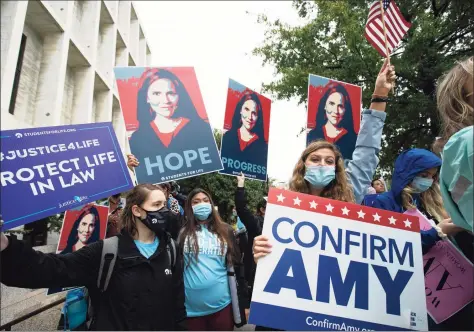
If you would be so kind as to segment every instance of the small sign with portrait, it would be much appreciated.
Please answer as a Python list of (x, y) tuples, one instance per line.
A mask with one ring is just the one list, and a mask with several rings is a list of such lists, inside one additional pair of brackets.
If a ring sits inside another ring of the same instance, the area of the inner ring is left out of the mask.
[[(64, 219), (60, 234), (58, 245), (56, 253), (62, 255), (74, 252), (88, 245), (105, 238), (106, 232), (109, 208), (105, 206), (93, 204), (89, 204), (77, 208), (66, 211), (64, 215)], [(65, 288), (49, 289), (47, 294), (49, 295), (64, 291), (73, 289), (78, 287), (69, 287)]]
[(229, 83), (225, 116), (224, 123), (224, 133), (222, 137), (221, 152), (222, 161), (224, 168), (220, 173), (231, 175), (240, 175), (242, 172), (247, 178), (265, 181), (267, 180), (267, 169), (268, 149), (270, 122), (271, 100), (263, 96), (243, 85), (231, 79), (230, 78)]
[(352, 154), (354, 150), (360, 126), (362, 95), (362, 88), (355, 85), (315, 75), (309, 74), (308, 91), (307, 134), (307, 145), (316, 140), (322, 139), (334, 144), (338, 147), (344, 159), (352, 160)]

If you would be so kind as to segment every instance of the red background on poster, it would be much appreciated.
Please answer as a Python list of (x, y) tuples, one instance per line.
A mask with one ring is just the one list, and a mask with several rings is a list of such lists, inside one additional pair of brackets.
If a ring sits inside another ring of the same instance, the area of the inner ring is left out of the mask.
[(257, 94), (262, 105), (263, 118), (264, 126), (264, 139), (268, 144), (269, 134), (270, 118), (271, 104), (271, 100), (252, 90), (246, 87), (246, 89), (242, 92), (234, 90), (229, 87), (228, 90), (226, 105), (224, 121), (224, 130), (230, 130), (232, 126), (232, 119), (236, 105), (244, 93), (249, 92), (254, 92)]
[(316, 115), (320, 100), (327, 90), (329, 85), (336, 84), (344, 86), (350, 96), (350, 100), (352, 108), (352, 112), (354, 127), (355, 132), (358, 133), (360, 128), (361, 112), (361, 105), (362, 91), (360, 87), (342, 82), (333, 80), (329, 80), (327, 84), (323, 86), (314, 86), (309, 83), (308, 100), (308, 107), (307, 128), (312, 129), (316, 127)]
[[(63, 224), (58, 245), (57, 252), (64, 250), (67, 244), (67, 240), (75, 221), (76, 221), (80, 214), (82, 209), (76, 210), (69, 210), (65, 212), (64, 217)], [(100, 238), (103, 239), (105, 238), (108, 215), (109, 208), (105, 206), (94, 205), (92, 206), (96, 207), (99, 213), (100, 221)]]
[[(137, 129), (139, 125), (137, 119), (137, 95), (141, 76), (132, 76), (127, 79), (117, 79), (117, 87), (119, 95), (121, 107), (124, 118), (127, 131), (133, 131)], [(208, 123), (208, 119), (203, 100), (195, 72), (193, 67), (144, 67), (145, 71), (151, 68), (158, 68), (165, 69), (173, 73), (180, 79), (189, 95), (200, 117)]]

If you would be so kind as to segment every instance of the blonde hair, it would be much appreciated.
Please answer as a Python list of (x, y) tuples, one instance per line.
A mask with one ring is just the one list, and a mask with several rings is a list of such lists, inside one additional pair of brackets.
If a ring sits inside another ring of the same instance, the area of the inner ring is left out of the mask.
[[(438, 183), (434, 182), (432, 186), (427, 190), (420, 194), (420, 199), (422, 207), (439, 222), (440, 222), (447, 217), (447, 214), (443, 207), (443, 203), (439, 185)], [(411, 187), (407, 186), (402, 190), (401, 195), (402, 205), (405, 210), (417, 208), (413, 200), (412, 194), (415, 193)]]
[(352, 188), (348, 181), (344, 166), (342, 155), (336, 146), (324, 140), (318, 140), (313, 142), (302, 152), (301, 156), (295, 166), (291, 180), (290, 179), (289, 189), (293, 191), (308, 194), (310, 193), (310, 185), (304, 178), (306, 169), (305, 162), (310, 154), (320, 149), (329, 149), (333, 151), (336, 157), (335, 167), (336, 175), (334, 180), (322, 190), (321, 197), (324, 197), (346, 202), (355, 202), (355, 200)]
[(458, 62), (453, 68), (439, 79), (437, 90), (437, 104), (440, 117), (443, 125), (442, 132), (442, 138), (445, 142), (456, 132), (466, 127), (473, 125), (473, 108), (467, 100), (466, 93), (464, 86), (467, 82), (473, 80), (473, 56), (463, 61)]

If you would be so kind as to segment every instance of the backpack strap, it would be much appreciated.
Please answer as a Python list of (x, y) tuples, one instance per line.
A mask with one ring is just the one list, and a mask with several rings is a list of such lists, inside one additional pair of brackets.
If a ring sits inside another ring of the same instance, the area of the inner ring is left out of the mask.
[(98, 289), (102, 292), (106, 291), (113, 271), (117, 256), (118, 250), (118, 242), (119, 240), (117, 236), (116, 236), (103, 240), (103, 245), (100, 266), (98, 275), (97, 284)]
[(175, 241), (171, 238), (170, 237), (170, 242), (168, 243), (166, 248), (167, 250), (168, 257), (170, 264), (170, 265), (173, 270), (176, 264), (176, 246)]

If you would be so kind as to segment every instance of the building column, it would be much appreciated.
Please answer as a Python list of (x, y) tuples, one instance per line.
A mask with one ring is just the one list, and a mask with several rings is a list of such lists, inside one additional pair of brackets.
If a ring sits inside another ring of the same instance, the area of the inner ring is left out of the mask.
[[(18, 58), (28, 4), (28, 1), (1, 1), (1, 113), (2, 123), (7, 123), (14, 118), (9, 112), (9, 107)], [(4, 122), (4, 118), (12, 117)]]
[(66, 71), (69, 47), (69, 33), (56, 33), (48, 35), (44, 38), (44, 48), (41, 66), (41, 70), (38, 87), (37, 94), (34, 126), (42, 127), (43, 126), (52, 126), (61, 124), (61, 112), (64, 93)]

